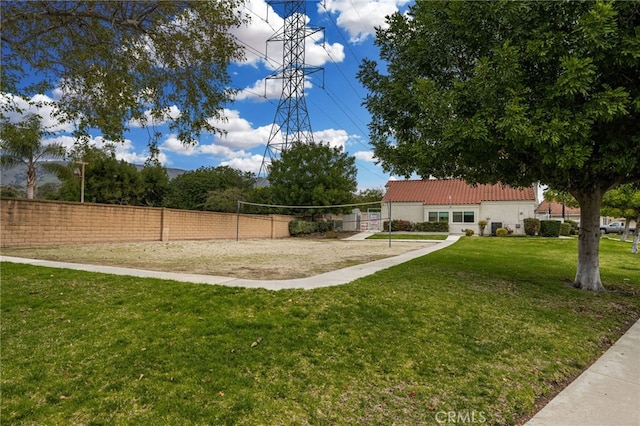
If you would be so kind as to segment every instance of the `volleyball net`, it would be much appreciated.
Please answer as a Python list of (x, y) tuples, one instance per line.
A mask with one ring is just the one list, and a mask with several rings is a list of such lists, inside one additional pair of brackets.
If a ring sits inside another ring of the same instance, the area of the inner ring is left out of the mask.
[(381, 201), (365, 202), (331, 205), (286, 205), (257, 203), (238, 200), (237, 204), (238, 226), (239, 228), (241, 214), (262, 215), (283, 215), (282, 221), (291, 221), (283, 216), (293, 216), (303, 221), (326, 222), (334, 223), (331, 230), (349, 232), (382, 231), (384, 222), (390, 218), (390, 203), (388, 209), (383, 209)]

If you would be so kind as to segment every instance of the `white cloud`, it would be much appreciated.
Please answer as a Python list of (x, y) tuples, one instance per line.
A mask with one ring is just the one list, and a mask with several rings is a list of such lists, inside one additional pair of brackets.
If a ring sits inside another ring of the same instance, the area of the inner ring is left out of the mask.
[[(0, 109), (2, 109), (4, 115), (8, 117), (11, 122), (18, 122), (23, 120), (27, 114), (37, 114), (42, 118), (41, 123), (42, 127), (50, 132), (70, 132), (74, 130), (74, 123), (69, 121), (63, 121), (59, 119), (60, 113), (57, 107), (55, 99), (45, 95), (39, 94), (32, 97), (28, 100), (21, 97), (6, 93), (0, 94)], [(21, 111), (11, 110), (12, 107)]]
[(197, 145), (189, 145), (185, 144), (179, 140), (175, 134), (169, 134), (163, 143), (159, 147), (162, 151), (166, 151), (176, 153), (181, 155), (188, 156), (197, 155), (200, 151)]
[(108, 145), (115, 147), (115, 155), (117, 160), (123, 160), (129, 163), (136, 164), (142, 164), (147, 159), (147, 155), (140, 153), (136, 153), (134, 144), (130, 139), (126, 139), (122, 142), (114, 142), (106, 139), (101, 136), (96, 136), (91, 139), (89, 143), (99, 149), (101, 149)]
[[(112, 142), (100, 136), (93, 136), (88, 141), (88, 145), (102, 150), (107, 145), (112, 145), (115, 149), (115, 155), (117, 160), (123, 160), (129, 163), (136, 164), (143, 164), (148, 157), (148, 152), (135, 152), (135, 147), (133, 143), (130, 139), (126, 139), (122, 142)], [(68, 135), (60, 135), (55, 137), (51, 137), (43, 139), (44, 144), (58, 143), (65, 147), (68, 152), (74, 146), (78, 139)], [(165, 164), (169, 163), (169, 158), (162, 152), (157, 156), (160, 163)]]
[(75, 143), (77, 139), (71, 136), (65, 135), (60, 135), (58, 136), (45, 138), (42, 140), (43, 144), (47, 144), (58, 143), (62, 145), (67, 151), (72, 148)]
[(373, 151), (359, 151), (354, 153), (354, 155), (356, 159), (368, 162), (375, 162), (376, 160), (375, 156)]
[(246, 172), (252, 172), (256, 174), (259, 173), (263, 158), (262, 155), (253, 154), (245, 157), (239, 157), (226, 161), (219, 163), (223, 166), (227, 166)]
[(345, 149), (346, 144), (349, 138), (349, 134), (345, 130), (341, 129), (327, 129), (313, 132), (315, 143), (321, 143), (319, 142), (328, 143), (332, 147), (339, 147)]
[(263, 78), (255, 82), (253, 86), (248, 87), (239, 92), (235, 97), (235, 101), (250, 100), (258, 102), (264, 102), (273, 99), (279, 99), (282, 91), (282, 79), (270, 78)]
[(313, 42), (313, 37), (310, 36), (305, 46), (305, 63), (310, 66), (318, 66), (320, 67), (329, 62), (339, 63), (344, 61), (345, 57), (344, 46), (339, 43), (330, 44), (325, 42), (324, 44), (320, 41)]
[(249, 0), (244, 3), (240, 9), (240, 12), (247, 13), (251, 21), (245, 26), (231, 29), (231, 33), (235, 36), (245, 48), (245, 54), (246, 60), (242, 63), (256, 67), (261, 64), (270, 69), (276, 69), (281, 65), (282, 49), (278, 53), (269, 51), (269, 57), (274, 58), (280, 58), (277, 62), (271, 61), (265, 61), (266, 49), (266, 41), (273, 36), (275, 32), (283, 26), (284, 20), (274, 12), (273, 8), (263, 0)]
[[(237, 111), (225, 111), (230, 118), (228, 123), (216, 123), (216, 125), (224, 125), (228, 133), (226, 137), (215, 136), (215, 142), (209, 144), (199, 143), (193, 146), (185, 145), (177, 139), (177, 135), (169, 135), (160, 146), (161, 152), (167, 152), (185, 156), (205, 155), (214, 157), (222, 165), (226, 165), (243, 171), (258, 172), (262, 161), (262, 155), (252, 153), (247, 150), (261, 144), (265, 144), (269, 133), (269, 125), (254, 130), (248, 121), (240, 118)], [(256, 142), (262, 135), (265, 137)]]
[(338, 26), (346, 30), (350, 36), (350, 41), (354, 43), (358, 43), (375, 34), (375, 27), (386, 27), (385, 17), (398, 11), (400, 7), (408, 4), (411, 0), (325, 0), (318, 3), (318, 12), (325, 13), (339, 14), (336, 20)]
[(224, 115), (227, 121), (210, 120), (210, 124), (227, 132), (223, 135), (216, 135), (215, 140), (218, 144), (232, 148), (250, 149), (260, 145), (266, 145), (268, 140), (271, 128), (271, 124), (263, 126), (257, 128), (253, 128), (252, 123), (245, 119), (240, 117), (240, 112), (236, 110), (224, 109)]

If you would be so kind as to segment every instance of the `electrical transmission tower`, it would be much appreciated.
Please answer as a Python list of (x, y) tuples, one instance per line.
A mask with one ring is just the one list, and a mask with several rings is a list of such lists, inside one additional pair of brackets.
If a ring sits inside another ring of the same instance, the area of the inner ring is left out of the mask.
[(294, 143), (313, 143), (313, 137), (304, 94), (305, 77), (324, 68), (305, 66), (305, 39), (311, 35), (323, 29), (319, 27), (307, 27), (306, 22), (306, 9), (304, 0), (275, 0), (267, 2), (271, 5), (284, 5), (284, 26), (266, 42), (278, 41), (283, 43), (283, 54), (282, 67), (266, 79), (282, 79), (282, 92), (274, 119), (258, 176), (266, 176), (272, 160), (277, 158)]

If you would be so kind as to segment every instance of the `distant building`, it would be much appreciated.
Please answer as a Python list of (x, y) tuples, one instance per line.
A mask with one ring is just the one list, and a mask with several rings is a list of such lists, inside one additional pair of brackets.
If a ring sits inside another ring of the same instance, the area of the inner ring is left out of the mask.
[(451, 234), (461, 234), (466, 229), (472, 229), (477, 236), (479, 232), (478, 221), (487, 220), (485, 234), (494, 233), (498, 227), (511, 228), (516, 234), (524, 234), (523, 219), (535, 217), (535, 212), (538, 202), (534, 188), (515, 188), (505, 185), (470, 185), (460, 179), (431, 179), (427, 180), (413, 180), (389, 181), (386, 186), (386, 193), (382, 201), (382, 212), (386, 218), (389, 205), (391, 202), (391, 219), (407, 220), (411, 222), (430, 222), (447, 221)]
[(580, 222), (580, 207), (570, 207), (562, 204), (562, 203), (553, 201), (551, 202), (544, 200), (538, 206), (535, 211), (536, 217), (541, 220), (570, 220)]

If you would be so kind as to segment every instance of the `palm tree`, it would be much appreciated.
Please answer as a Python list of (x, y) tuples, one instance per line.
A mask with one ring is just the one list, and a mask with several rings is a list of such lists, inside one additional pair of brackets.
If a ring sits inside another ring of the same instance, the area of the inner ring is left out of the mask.
[[(59, 143), (42, 145), (42, 138), (47, 132), (41, 127), (41, 117), (35, 114), (29, 114), (20, 123), (12, 123), (4, 118), (0, 124), (0, 165), (5, 168), (23, 164), (27, 165), (27, 199), (34, 199), (36, 180), (36, 163), (42, 159), (63, 159), (66, 154), (65, 148)], [(59, 164), (43, 163), (42, 168), (54, 171), (59, 168)]]

